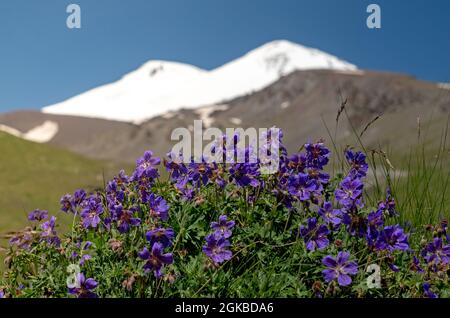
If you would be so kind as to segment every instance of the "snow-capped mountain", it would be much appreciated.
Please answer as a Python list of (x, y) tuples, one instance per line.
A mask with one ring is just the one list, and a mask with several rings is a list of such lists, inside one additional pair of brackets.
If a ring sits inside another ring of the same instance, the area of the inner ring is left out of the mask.
[(216, 104), (263, 89), (276, 81), (285, 75), (297, 70), (318, 69), (329, 69), (350, 72), (358, 70), (356, 66), (319, 50), (302, 46), (285, 40), (271, 42), (249, 52), (245, 55), (222, 66), (209, 71), (191, 65), (174, 62), (153, 60), (146, 63), (136, 70), (126, 75), (116, 82), (96, 88), (57, 104), (52, 105), (42, 108), (45, 113), (101, 118), (121, 121), (142, 122), (149, 118), (182, 108), (195, 108), (203, 106)]

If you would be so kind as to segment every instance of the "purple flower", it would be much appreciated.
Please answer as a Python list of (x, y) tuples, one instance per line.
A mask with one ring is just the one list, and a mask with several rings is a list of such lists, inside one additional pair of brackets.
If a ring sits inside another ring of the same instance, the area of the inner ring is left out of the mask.
[(330, 152), (324, 145), (322, 142), (321, 142), (313, 144), (309, 143), (305, 144), (306, 153), (306, 157), (307, 167), (321, 169), (327, 164), (329, 160)]
[(125, 193), (123, 188), (119, 186), (119, 185), (116, 179), (112, 179), (114, 180), (109, 181), (106, 187), (106, 193), (107, 197), (108, 205), (113, 205), (117, 203), (122, 203), (125, 198)]
[(118, 229), (120, 233), (127, 233), (130, 229), (131, 226), (137, 226), (141, 224), (141, 220), (138, 218), (134, 217), (134, 214), (136, 210), (135, 208), (126, 209), (125, 210), (121, 204), (115, 206), (113, 210), (114, 215), (114, 219), (117, 221), (117, 229)]
[(329, 231), (325, 224), (317, 224), (317, 219), (314, 217), (307, 219), (307, 226), (300, 225), (300, 233), (303, 238), (306, 245), (307, 250), (313, 251), (317, 248), (318, 250), (322, 250), (329, 245), (329, 241), (327, 237)]
[(132, 176), (132, 181), (137, 181), (141, 179), (149, 179), (151, 180), (157, 178), (159, 175), (158, 170), (154, 167), (160, 164), (160, 158), (156, 157), (153, 157), (153, 151), (146, 151), (143, 156), (136, 161), (136, 167), (134, 172)]
[(306, 157), (304, 154), (298, 153), (287, 157), (287, 160), (286, 165), (288, 169), (294, 172), (303, 172), (306, 166)]
[(151, 252), (146, 247), (138, 254), (141, 259), (146, 260), (144, 267), (145, 272), (153, 271), (156, 278), (160, 278), (163, 275), (161, 271), (164, 265), (169, 265), (173, 263), (173, 257), (172, 253), (163, 254), (164, 246), (159, 243), (154, 243)]
[(377, 229), (383, 226), (384, 224), (384, 222), (382, 212), (381, 210), (377, 210), (377, 211), (369, 213), (367, 219), (368, 226), (372, 228)]
[(176, 181), (178, 178), (187, 174), (188, 170), (186, 166), (182, 161), (182, 157), (181, 155), (177, 156), (171, 152), (167, 154), (169, 160), (165, 161), (164, 164), (166, 168), (166, 169), (170, 174), (172, 180)]
[(15, 235), (9, 240), (9, 244), (17, 246), (20, 249), (29, 250), (31, 244), (34, 240), (34, 236), (33, 232), (35, 232), (30, 228), (26, 228), (26, 229), (20, 232), (19, 232)]
[(385, 201), (382, 201), (378, 203), (378, 210), (385, 212), (387, 211), (387, 215), (391, 216), (389, 217), (394, 217), (398, 215), (397, 211), (395, 209), (395, 201), (391, 194), (389, 187), (386, 192), (387, 192), (387, 195)]
[(441, 238), (434, 238), (432, 242), (428, 243), (422, 251), (422, 255), (428, 264), (437, 266), (450, 264), (450, 244), (444, 246)]
[(41, 234), (41, 238), (49, 244), (58, 246), (60, 244), (60, 240), (57, 235), (56, 232), (55, 228), (56, 222), (56, 217), (52, 216), (49, 221), (44, 222), (41, 226), (42, 232)]
[(60, 200), (61, 211), (68, 213), (73, 211), (72, 202), (72, 196), (68, 194), (65, 194)]
[(85, 277), (83, 273), (79, 273), (78, 272), (76, 281), (78, 286), (77, 287), (69, 288), (69, 293), (78, 296), (78, 298), (97, 298), (97, 295), (91, 290), (95, 289), (98, 285), (98, 283), (92, 278), (85, 279)]
[(341, 217), (342, 215), (342, 211), (338, 209), (333, 209), (332, 203), (330, 202), (325, 202), (318, 212), (319, 214), (327, 224), (331, 224), (335, 226), (339, 225), (342, 221)]
[(353, 261), (349, 262), (350, 254), (347, 252), (342, 251), (338, 253), (336, 258), (329, 255), (324, 257), (322, 260), (323, 265), (324, 265), (328, 268), (324, 270), (323, 269), (322, 273), (326, 282), (330, 282), (336, 279), (340, 286), (347, 286), (351, 284), (352, 280), (350, 275), (356, 275), (358, 271), (358, 267), (357, 263)]
[(411, 270), (412, 270), (419, 273), (424, 273), (424, 271), (420, 264), (420, 263), (419, 259), (415, 256), (414, 256), (410, 266)]
[(228, 249), (230, 245), (229, 241), (222, 237), (218, 238), (213, 234), (211, 234), (206, 237), (207, 244), (203, 246), (203, 251), (207, 257), (209, 257), (215, 264), (219, 264), (223, 262), (232, 258), (232, 252)]
[(306, 201), (310, 200), (313, 195), (318, 191), (320, 191), (321, 188), (316, 181), (310, 178), (308, 174), (304, 173), (300, 173), (296, 175), (291, 175), (288, 180), (288, 190), (290, 194), (296, 197), (301, 201)]
[(74, 209), (75, 209), (82, 204), (82, 203), (85, 199), (87, 195), (84, 189), (79, 189), (75, 191), (72, 200), (72, 204)]
[(424, 282), (423, 285), (424, 292), (424, 296), (427, 298), (439, 298), (438, 295), (431, 291), (431, 287), (430, 283), (426, 282)]
[(209, 164), (205, 162), (205, 158), (202, 158), (202, 162), (198, 163), (197, 163), (193, 161), (189, 164), (189, 176), (192, 181), (194, 185), (198, 186), (207, 184), (212, 173), (211, 172), (211, 168)]
[(229, 136), (225, 134), (221, 136), (215, 140), (211, 147), (211, 152), (215, 158), (219, 158), (223, 161), (218, 160), (222, 163), (230, 162), (237, 156), (238, 148), (239, 136), (236, 132), (233, 136)]
[(169, 207), (167, 203), (163, 198), (152, 193), (149, 195), (148, 202), (150, 210), (150, 214), (152, 217), (159, 218), (165, 222), (168, 218), (168, 213)]
[(231, 180), (233, 180), (238, 186), (243, 187), (249, 186), (254, 187), (258, 187), (260, 184), (258, 177), (260, 174), (258, 170), (258, 165), (253, 163), (236, 163), (232, 164), (229, 170)]
[(93, 258), (92, 257), (92, 256), (88, 254), (83, 254), (85, 255), (82, 255), (80, 260), (79, 263), (80, 266), (84, 266), (85, 262)]
[(352, 178), (350, 175), (341, 182), (339, 188), (336, 189), (335, 194), (337, 202), (347, 209), (351, 209), (357, 206), (361, 206), (361, 198), (363, 191), (363, 184), (361, 180), (357, 178)]
[(392, 226), (387, 226), (380, 232), (376, 242), (375, 243), (375, 248), (378, 250), (385, 250), (391, 252), (396, 250), (401, 251), (405, 251), (409, 250), (408, 235), (404, 233), (404, 230), (398, 225), (394, 225)]
[(100, 216), (103, 212), (103, 208), (100, 199), (96, 197), (93, 196), (88, 199), (81, 213), (82, 223), (84, 228), (96, 228), (100, 222)]
[(62, 211), (68, 213), (68, 212), (73, 213), (77, 213), (77, 208), (81, 206), (85, 199), (87, 194), (86, 193), (83, 189), (79, 189), (74, 192), (73, 196), (72, 196), (68, 194), (64, 195), (60, 200), (60, 204), (61, 208)]
[(45, 219), (47, 219), (48, 215), (48, 211), (44, 210), (38, 210), (38, 209), (33, 211), (28, 214), (28, 220), (33, 221), (41, 221)]
[(222, 237), (225, 238), (229, 238), (232, 234), (232, 228), (234, 227), (235, 223), (234, 221), (227, 221), (227, 216), (222, 214), (219, 218), (219, 222), (212, 222), (211, 225), (211, 229), (215, 230), (214, 235), (218, 238)]
[(0, 299), (5, 298), (5, 294), (3, 290), (1, 288), (0, 290)]
[(175, 232), (170, 228), (164, 229), (166, 228), (156, 228), (156, 229), (148, 231), (146, 234), (146, 238), (150, 243), (151, 246), (155, 243), (161, 243), (163, 247), (167, 247), (171, 245), (172, 245), (172, 241), (175, 235)]
[(369, 247), (373, 248), (379, 236), (380, 230), (384, 223), (382, 212), (381, 210), (378, 210), (374, 212), (370, 212), (367, 217), (367, 231), (366, 236), (365, 236), (368, 243)]
[(311, 179), (315, 180), (321, 184), (326, 184), (329, 182), (330, 176), (330, 175), (324, 172), (317, 168), (308, 168), (307, 171), (307, 173)]
[(346, 150), (345, 152), (345, 156), (348, 163), (350, 164), (351, 168), (349, 174), (350, 175), (360, 178), (366, 176), (368, 169), (368, 165), (366, 162), (366, 158), (365, 154), (359, 151), (358, 152), (354, 152), (351, 150)]

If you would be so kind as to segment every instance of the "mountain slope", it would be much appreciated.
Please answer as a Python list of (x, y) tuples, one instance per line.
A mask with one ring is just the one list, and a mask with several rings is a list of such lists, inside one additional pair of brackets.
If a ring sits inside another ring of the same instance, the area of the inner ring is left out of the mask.
[(260, 90), (275, 82), (281, 77), (296, 70), (317, 69), (330, 69), (344, 71), (356, 71), (356, 66), (323, 52), (286, 41), (275, 41), (264, 45), (229, 63), (210, 71), (200, 69), (190, 65), (175, 62), (157, 61), (151, 61), (114, 83), (99, 87), (60, 103), (43, 108), (45, 113), (103, 118), (124, 121), (142, 122), (157, 115), (182, 108), (192, 108), (215, 104)]
[[(48, 120), (58, 123), (59, 131), (50, 143), (59, 147), (66, 148), (92, 158), (132, 162), (147, 149), (152, 149), (159, 155), (165, 154), (175, 142), (170, 141), (171, 130), (180, 127), (191, 127), (195, 119), (203, 119), (205, 126), (210, 125), (224, 129), (228, 127), (270, 127), (275, 125), (285, 130), (285, 142), (290, 150), (295, 150), (300, 141), (315, 140), (325, 137), (330, 142), (325, 124), (334, 132), (336, 115), (343, 100), (347, 100), (346, 111), (355, 130), (359, 134), (370, 121), (380, 116), (364, 134), (362, 140), (370, 148), (391, 147), (404, 151), (417, 141), (419, 117), (422, 137), (427, 137), (431, 142), (438, 142), (444, 125), (450, 110), (450, 90), (441, 88), (438, 84), (418, 80), (412, 77), (399, 74), (390, 73), (362, 71), (346, 73), (329, 70), (306, 70), (291, 73), (260, 91), (231, 100), (221, 105), (215, 105), (194, 109), (183, 109), (155, 117), (139, 125), (113, 121), (72, 116), (64, 116), (33, 112), (17, 112), (0, 115), (0, 124), (11, 126), (22, 131), (30, 130)], [(340, 119), (337, 140), (344, 144), (354, 135), (344, 112)], [(356, 144), (357, 140), (352, 139), (352, 144)]]
[(1, 177), (0, 188), (0, 234), (6, 230), (19, 229), (26, 221), (26, 213), (37, 208), (47, 209), (59, 217), (66, 218), (63, 212), (59, 213), (59, 200), (62, 195), (81, 187), (86, 187), (91, 190), (103, 185), (103, 172), (106, 178), (117, 172), (119, 167), (110, 163), (97, 161), (84, 158), (78, 155), (43, 144), (39, 144), (23, 140), (7, 134), (0, 132), (0, 173)]

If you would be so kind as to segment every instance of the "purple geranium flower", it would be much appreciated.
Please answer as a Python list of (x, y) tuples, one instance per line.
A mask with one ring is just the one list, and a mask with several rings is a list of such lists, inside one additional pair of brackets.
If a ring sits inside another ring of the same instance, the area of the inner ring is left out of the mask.
[(193, 161), (189, 164), (189, 176), (191, 181), (192, 179), (193, 184), (197, 186), (205, 185), (207, 184), (212, 173), (211, 170), (211, 166), (207, 163), (206, 162), (204, 158), (202, 158), (202, 162), (198, 163)]
[(135, 208), (125, 209), (120, 204), (114, 207), (114, 217), (117, 221), (117, 229), (118, 229), (120, 233), (126, 233), (129, 231), (131, 226), (137, 226), (141, 224), (141, 220), (138, 218), (134, 217), (134, 214), (136, 210)]
[(169, 228), (156, 228), (156, 229), (148, 231), (146, 234), (146, 239), (150, 242), (150, 246), (157, 242), (162, 244), (164, 248), (165, 247), (172, 245), (172, 241), (175, 235), (175, 233), (173, 229)]
[(328, 268), (324, 270), (323, 269), (322, 273), (326, 282), (330, 282), (336, 279), (340, 286), (347, 286), (351, 284), (352, 280), (350, 275), (356, 275), (358, 271), (358, 267), (357, 263), (353, 261), (349, 261), (350, 255), (348, 252), (340, 251), (336, 258), (329, 255), (324, 257), (321, 262)]
[(315, 144), (308, 143), (304, 145), (306, 152), (306, 158), (307, 166), (313, 168), (321, 169), (327, 164), (329, 160), (330, 152), (324, 145), (322, 142), (318, 142), (320, 143), (313, 143)]
[(314, 193), (315, 193), (321, 189), (316, 180), (310, 178), (308, 174), (304, 173), (298, 173), (300, 174), (290, 176), (288, 180), (288, 190), (290, 194), (296, 197), (301, 201), (306, 201), (310, 200)]
[(361, 198), (363, 191), (363, 184), (361, 180), (357, 178), (355, 178), (348, 176), (341, 182), (339, 188), (336, 189), (335, 194), (337, 202), (347, 209), (351, 209), (355, 207), (361, 205)]
[(61, 211), (68, 213), (69, 212), (73, 212), (72, 201), (72, 196), (69, 194), (65, 194), (60, 200)]
[(307, 171), (308, 176), (309, 174), (310, 179), (316, 180), (318, 182), (323, 185), (328, 183), (330, 178), (330, 175), (317, 168), (308, 168)]
[(378, 203), (378, 210), (382, 211), (383, 212), (387, 212), (387, 215), (391, 217), (394, 217), (398, 215), (398, 214), (395, 208), (395, 201), (391, 194), (389, 187), (386, 192), (387, 193), (386, 198), (385, 200)]
[(426, 282), (424, 282), (423, 285), (424, 292), (424, 296), (427, 298), (439, 298), (439, 296), (435, 293), (431, 291), (431, 287), (430, 283)]
[(350, 150), (346, 150), (345, 155), (347, 162), (350, 164), (351, 168), (349, 174), (359, 178), (364, 177), (366, 176), (368, 169), (368, 165), (366, 162), (366, 155), (363, 153), (359, 151), (358, 152), (354, 152)]
[(169, 207), (167, 203), (163, 198), (152, 193), (149, 196), (149, 198), (148, 202), (150, 209), (150, 215), (153, 217), (159, 218), (165, 222), (168, 218), (168, 213)]
[(342, 218), (342, 211), (338, 209), (333, 209), (332, 203), (330, 202), (325, 202), (318, 212), (319, 214), (327, 224), (331, 224), (335, 226), (339, 225), (342, 221), (341, 216)]
[(41, 226), (42, 231), (41, 236), (41, 238), (49, 244), (58, 246), (60, 244), (60, 240), (57, 235), (56, 232), (55, 228), (56, 224), (56, 218), (57, 217), (53, 216), (48, 221), (44, 222)]
[(48, 215), (48, 211), (44, 210), (38, 210), (38, 209), (33, 211), (28, 214), (28, 220), (33, 221), (41, 221), (45, 219), (47, 219)]
[(428, 243), (422, 251), (422, 255), (428, 264), (437, 266), (450, 264), (450, 244), (446, 245), (443, 244), (443, 240), (440, 238), (434, 238), (432, 242)]
[(103, 207), (99, 198), (91, 196), (88, 200), (85, 205), (81, 213), (82, 223), (84, 228), (90, 228), (88, 227), (96, 228), (100, 222), (100, 216), (103, 212)]
[(377, 229), (383, 226), (384, 224), (383, 216), (382, 214), (382, 210), (378, 210), (374, 212), (370, 212), (367, 217), (367, 222), (368, 226), (372, 228)]
[(152, 271), (157, 279), (163, 275), (161, 271), (164, 265), (169, 265), (173, 263), (173, 257), (172, 253), (163, 254), (164, 246), (160, 243), (154, 243), (151, 252), (146, 247), (138, 254), (141, 259), (146, 260), (144, 267), (145, 272)]
[(314, 217), (307, 219), (307, 226), (300, 225), (300, 233), (303, 238), (306, 245), (307, 250), (313, 251), (317, 248), (318, 250), (322, 250), (329, 245), (329, 241), (327, 237), (329, 231), (326, 225), (322, 224), (318, 224), (317, 219)]
[(230, 179), (235, 181), (236, 184), (241, 187), (251, 186), (252, 187), (256, 187), (260, 185), (258, 178), (260, 174), (258, 170), (258, 165), (254, 163), (236, 163), (232, 164), (229, 170), (230, 175)]
[(153, 151), (146, 151), (143, 156), (136, 161), (136, 167), (134, 172), (132, 176), (132, 180), (137, 181), (141, 179), (156, 179), (159, 175), (157, 168), (155, 166), (160, 165), (160, 158), (153, 156)]
[(85, 199), (87, 195), (84, 189), (79, 189), (75, 191), (73, 196), (72, 199), (72, 204), (74, 209), (75, 209), (82, 204), (82, 203)]
[(78, 272), (76, 281), (78, 286), (77, 287), (69, 288), (69, 293), (78, 296), (78, 298), (97, 298), (97, 296), (92, 290), (96, 288), (99, 284), (92, 278), (90, 278), (86, 279), (83, 273), (79, 273)]
[(203, 251), (215, 264), (219, 264), (227, 260), (230, 260), (232, 256), (232, 252), (227, 248), (231, 245), (229, 241), (222, 237), (218, 238), (213, 234), (206, 236), (207, 244), (203, 246)]
[(179, 177), (186, 175), (188, 171), (188, 170), (185, 164), (183, 163), (181, 154), (177, 156), (177, 155), (171, 152), (167, 154), (169, 160), (165, 160), (164, 163), (166, 169), (170, 174), (171, 178), (173, 181), (177, 181)]
[(415, 256), (414, 256), (412, 261), (411, 264), (410, 269), (416, 272), (420, 273), (424, 273), (424, 271), (422, 267), (421, 266), (419, 259)]
[(69, 194), (64, 195), (60, 200), (60, 205), (63, 212), (77, 213), (77, 209), (81, 206), (85, 199), (87, 194), (86, 193), (83, 189), (77, 189), (73, 195), (73, 196)]
[(214, 234), (218, 238), (222, 237), (227, 238), (229, 238), (232, 234), (232, 228), (234, 227), (235, 223), (234, 221), (227, 221), (227, 216), (222, 214), (219, 218), (219, 222), (212, 222), (210, 226), (215, 231)]
[(379, 234), (376, 242), (375, 243), (375, 248), (378, 250), (386, 250), (390, 252), (397, 250), (401, 251), (405, 251), (409, 250), (408, 235), (404, 231), (399, 225), (395, 225), (391, 226), (386, 226)]

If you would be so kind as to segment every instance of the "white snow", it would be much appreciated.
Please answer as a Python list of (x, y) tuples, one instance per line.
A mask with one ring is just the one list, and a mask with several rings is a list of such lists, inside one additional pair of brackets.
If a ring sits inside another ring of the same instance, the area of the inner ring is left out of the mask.
[(213, 124), (214, 120), (211, 116), (215, 111), (224, 111), (230, 108), (226, 105), (210, 105), (212, 106), (207, 106), (199, 108), (195, 112), (198, 116), (199, 114), (199, 119), (203, 121), (202, 122), (205, 128), (209, 128)]
[(22, 132), (12, 127), (1, 124), (0, 125), (0, 131), (1, 131), (14, 136), (17, 137), (22, 138)]
[(45, 143), (51, 141), (58, 132), (59, 131), (59, 127), (57, 123), (52, 121), (46, 121), (42, 124), (32, 129), (25, 133), (22, 132), (14, 128), (4, 125), (0, 125), (0, 130), (9, 134), (20, 138), (38, 143)]
[(48, 113), (102, 118), (139, 123), (149, 118), (182, 108), (197, 108), (202, 106), (213, 105), (260, 90), (276, 81), (281, 77), (296, 70), (315, 69), (330, 69), (349, 72), (358, 70), (356, 66), (321, 51), (283, 40), (271, 42), (251, 51), (245, 55), (211, 71), (201, 69), (194, 66), (175, 62), (161, 61), (151, 61), (125, 76), (116, 82), (96, 88), (57, 104), (51, 105), (43, 108), (43, 112)]
[(290, 102), (288, 101), (284, 101), (286, 102), (281, 103), (280, 107), (281, 109), (285, 109), (289, 107), (290, 106)]
[(230, 117), (230, 122), (235, 125), (240, 125), (242, 124), (242, 120), (240, 118), (232, 117), (231, 119)]
[(450, 91), (450, 83), (440, 83), (439, 82), (438, 87), (444, 89), (449, 89)]

